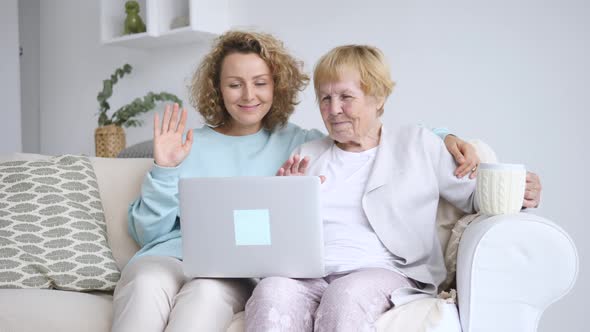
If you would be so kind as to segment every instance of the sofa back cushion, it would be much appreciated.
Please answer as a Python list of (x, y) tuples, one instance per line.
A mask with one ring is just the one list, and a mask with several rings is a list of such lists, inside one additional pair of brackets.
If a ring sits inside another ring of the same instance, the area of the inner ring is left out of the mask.
[(130, 158), (126, 159), (106, 158), (100, 158), (96, 157), (91, 159), (96, 174), (106, 220), (109, 243), (118, 266), (122, 269), (139, 248), (135, 241), (131, 238), (127, 230), (128, 210), (129, 205), (139, 197), (141, 186), (146, 174), (151, 168), (153, 164), (153, 159), (147, 158)]

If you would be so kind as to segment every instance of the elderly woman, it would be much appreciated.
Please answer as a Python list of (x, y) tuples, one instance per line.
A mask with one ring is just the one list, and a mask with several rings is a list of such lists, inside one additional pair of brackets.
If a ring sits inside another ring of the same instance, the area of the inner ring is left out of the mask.
[[(313, 279), (265, 278), (258, 284), (246, 306), (246, 331), (372, 331), (378, 317), (393, 306), (421, 296), (434, 296), (446, 273), (440, 246), (435, 229), (435, 218), (440, 196), (467, 213), (474, 212), (474, 180), (452, 176), (456, 164), (440, 139), (428, 130), (414, 126), (389, 130), (383, 127), (380, 118), (384, 110), (384, 105), (394, 86), (382, 53), (377, 48), (366, 46), (342, 46), (334, 49), (320, 59), (314, 71), (314, 85), (320, 109), (329, 137), (306, 143), (296, 150), (297, 155), (289, 159), (279, 171), (279, 175), (318, 175), (323, 176), (322, 197), (324, 227), (326, 278)], [(540, 194), (538, 177), (531, 176), (524, 205), (530, 207), (537, 205)]]

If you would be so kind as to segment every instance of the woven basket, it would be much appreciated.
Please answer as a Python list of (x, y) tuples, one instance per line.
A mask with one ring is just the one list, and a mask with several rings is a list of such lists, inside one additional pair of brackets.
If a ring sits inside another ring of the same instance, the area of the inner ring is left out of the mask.
[(97, 157), (105, 157), (112, 158), (117, 156), (121, 150), (122, 150), (126, 147), (125, 133), (122, 127), (115, 125), (109, 125), (105, 126), (99, 127), (95, 129), (95, 148)]

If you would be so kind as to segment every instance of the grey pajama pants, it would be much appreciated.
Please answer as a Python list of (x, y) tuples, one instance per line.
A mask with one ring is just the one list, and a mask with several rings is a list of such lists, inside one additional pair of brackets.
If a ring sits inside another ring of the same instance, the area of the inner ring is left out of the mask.
[(347, 274), (331, 275), (325, 278), (311, 279), (293, 279), (281, 277), (271, 277), (263, 279), (255, 288), (253, 294), (246, 305), (246, 331), (374, 331), (377, 319), (385, 312), (393, 307), (390, 297), (393, 291), (402, 287), (414, 286), (412, 281), (398, 273), (384, 269), (366, 269)]

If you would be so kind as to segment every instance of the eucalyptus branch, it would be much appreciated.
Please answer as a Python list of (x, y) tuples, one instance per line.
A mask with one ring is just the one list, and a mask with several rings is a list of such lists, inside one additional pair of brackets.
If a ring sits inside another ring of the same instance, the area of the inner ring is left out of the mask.
[(125, 64), (123, 67), (119, 68), (107, 79), (103, 81), (103, 90), (97, 94), (97, 99), (99, 103), (98, 126), (104, 126), (112, 124), (125, 127), (133, 127), (142, 125), (142, 120), (133, 119), (139, 115), (155, 108), (156, 102), (165, 101), (172, 101), (177, 103), (182, 107), (182, 100), (173, 94), (165, 92), (155, 93), (150, 92), (142, 98), (137, 98), (130, 103), (121, 107), (110, 116), (106, 112), (110, 110), (110, 105), (107, 100), (112, 96), (114, 85), (127, 74), (131, 74), (132, 68), (129, 64)]
[(133, 118), (141, 114), (149, 111), (155, 107), (156, 102), (163, 101), (169, 101), (177, 103), (181, 106), (182, 105), (182, 101), (174, 95), (169, 93), (163, 92), (157, 94), (150, 92), (142, 98), (137, 98), (131, 103), (120, 108), (112, 114), (112, 123), (119, 126), (130, 127), (140, 126), (143, 121), (134, 119)]

